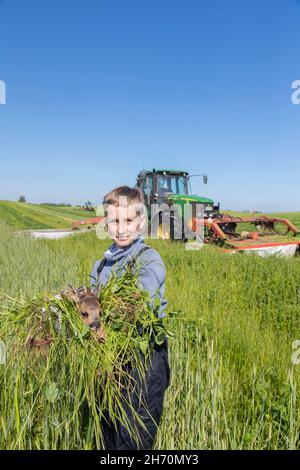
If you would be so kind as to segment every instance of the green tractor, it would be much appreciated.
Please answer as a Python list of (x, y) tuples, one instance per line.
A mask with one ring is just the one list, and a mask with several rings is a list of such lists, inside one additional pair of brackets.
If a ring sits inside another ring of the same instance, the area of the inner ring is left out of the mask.
[(197, 231), (196, 227), (197, 221), (205, 219), (211, 219), (217, 217), (219, 213), (219, 204), (214, 206), (214, 201), (210, 199), (191, 194), (190, 178), (193, 176), (202, 176), (205, 185), (207, 182), (207, 175), (189, 175), (188, 171), (165, 169), (154, 169), (150, 171), (143, 170), (138, 174), (136, 186), (140, 188), (143, 192), (148, 212), (149, 222), (149, 232), (153, 238), (180, 240), (184, 241), (195, 238)]

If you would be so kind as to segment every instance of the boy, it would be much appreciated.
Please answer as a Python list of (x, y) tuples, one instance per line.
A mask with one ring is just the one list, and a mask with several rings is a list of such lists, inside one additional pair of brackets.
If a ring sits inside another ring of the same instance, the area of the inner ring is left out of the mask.
[[(164, 309), (167, 302), (164, 298), (165, 267), (161, 257), (157, 251), (145, 245), (142, 235), (146, 222), (145, 209), (143, 195), (139, 189), (126, 186), (121, 186), (109, 192), (104, 198), (103, 202), (105, 210), (107, 231), (114, 242), (104, 254), (104, 259), (96, 261), (91, 274), (93, 285), (104, 285), (108, 280), (113, 269), (120, 273), (129, 265), (133, 270), (139, 264), (138, 274), (141, 288), (149, 291), (151, 298), (155, 299), (158, 294), (160, 300), (159, 317), (164, 317)], [(105, 444), (106, 449), (115, 450), (151, 449), (153, 444), (162, 413), (164, 393), (169, 384), (170, 376), (167, 341), (161, 346), (154, 345), (151, 357), (151, 364), (147, 369), (145, 378), (141, 380), (133, 368), (130, 373), (136, 381), (136, 386), (138, 393), (130, 398), (135, 410), (141, 416), (144, 426), (136, 423), (129, 409), (125, 410), (131, 423), (138, 431), (140, 442), (134, 442), (125, 428), (120, 425), (116, 428), (110, 423), (103, 423)]]

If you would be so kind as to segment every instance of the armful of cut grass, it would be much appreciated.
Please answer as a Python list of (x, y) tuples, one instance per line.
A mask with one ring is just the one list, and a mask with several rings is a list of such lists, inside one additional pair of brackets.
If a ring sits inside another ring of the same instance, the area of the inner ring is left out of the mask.
[(125, 411), (122, 389), (130, 385), (130, 365), (134, 366), (141, 376), (145, 373), (146, 361), (155, 342), (161, 344), (168, 332), (156, 314), (147, 292), (139, 290), (136, 276), (127, 270), (122, 277), (112, 276), (109, 282), (100, 289), (98, 300), (101, 311), (100, 322), (105, 341), (99, 342), (96, 328), (91, 328), (77, 312), (81, 298), (69, 298), (48, 293), (42, 293), (31, 299), (6, 299), (5, 314), (1, 316), (0, 340), (7, 345), (7, 363), (0, 366), (0, 383), (6, 385), (0, 387), (1, 418), (0, 423), (0, 447), (8, 449), (102, 449), (104, 440), (102, 422), (108, 414), (112, 422), (123, 424), (132, 434), (133, 439), (138, 439)]

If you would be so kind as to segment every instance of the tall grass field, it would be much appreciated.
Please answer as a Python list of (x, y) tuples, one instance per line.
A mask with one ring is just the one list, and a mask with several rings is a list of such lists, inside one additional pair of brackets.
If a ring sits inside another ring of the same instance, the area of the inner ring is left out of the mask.
[[(261, 258), (255, 255), (229, 255), (207, 245), (201, 251), (187, 251), (181, 243), (148, 240), (149, 244), (159, 251), (167, 267), (166, 291), (168, 310), (179, 312), (176, 316), (167, 320), (176, 337), (168, 339), (171, 368), (171, 383), (166, 395), (163, 418), (158, 431), (155, 449), (299, 449), (300, 405), (299, 401), (300, 371), (295, 341), (300, 339), (300, 258), (280, 259), (275, 257)], [(98, 239), (94, 232), (80, 234), (60, 240), (44, 240), (13, 235), (7, 224), (0, 223), (0, 293), (13, 297), (30, 298), (43, 291), (58, 293), (68, 284), (79, 286), (89, 283), (89, 274), (95, 260), (101, 258), (110, 241)], [(6, 393), (17, 393), (17, 384), (0, 384)], [(6, 432), (1, 425), (3, 421), (3, 409), (0, 402), (0, 433)], [(5, 313), (4, 305), (0, 311), (0, 329)], [(64, 448), (69, 448), (67, 439)]]

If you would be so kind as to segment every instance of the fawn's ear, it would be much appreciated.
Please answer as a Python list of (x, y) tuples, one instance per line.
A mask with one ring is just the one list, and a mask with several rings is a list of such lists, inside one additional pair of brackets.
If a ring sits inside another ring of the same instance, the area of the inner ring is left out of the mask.
[(78, 303), (80, 299), (80, 296), (78, 290), (74, 288), (70, 285), (68, 285), (67, 289), (63, 290), (61, 293), (62, 297), (67, 299), (76, 303)]
[(82, 299), (88, 296), (93, 295), (92, 290), (89, 288), (85, 286), (83, 286), (76, 289), (77, 295), (78, 295), (80, 299)]
[(100, 287), (99, 285), (97, 286), (92, 288), (91, 291), (92, 295), (96, 296), (98, 299), (100, 291)]

